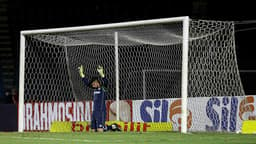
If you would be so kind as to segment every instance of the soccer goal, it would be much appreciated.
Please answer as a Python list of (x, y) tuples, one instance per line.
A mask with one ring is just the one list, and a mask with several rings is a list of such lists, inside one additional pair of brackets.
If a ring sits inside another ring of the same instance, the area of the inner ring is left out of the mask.
[(208, 115), (215, 114), (214, 109), (206, 114), (208, 101), (211, 97), (226, 96), (237, 96), (244, 95), (237, 64), (235, 49), (234, 24), (230, 22), (201, 20), (193, 20), (186, 17), (168, 18), (109, 24), (38, 30), (22, 31), (20, 38), (20, 52), (19, 111), (19, 132), (26, 131), (32, 131), (49, 130), (53, 121), (90, 121), (92, 108), (92, 91), (84, 86), (79, 75), (77, 67), (84, 65), (85, 73), (89, 78), (97, 75), (96, 67), (102, 65), (105, 71), (106, 77), (109, 81), (107, 102), (107, 120), (118, 120), (128, 122), (171, 122), (174, 130), (179, 130), (183, 133), (190, 131), (205, 131), (205, 123), (210, 126), (212, 122)]

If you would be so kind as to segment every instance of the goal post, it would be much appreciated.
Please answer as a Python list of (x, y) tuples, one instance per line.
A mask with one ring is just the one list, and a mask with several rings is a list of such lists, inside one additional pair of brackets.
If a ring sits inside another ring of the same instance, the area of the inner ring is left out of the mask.
[(183, 20), (183, 34), (182, 51), (182, 70), (181, 93), (182, 104), (181, 125), (181, 132), (183, 133), (187, 133), (187, 106), (188, 88), (188, 59), (189, 41), (189, 18), (187, 17), (186, 16)]
[[(64, 121), (89, 121), (92, 97), (92, 91), (85, 88), (77, 72), (77, 66), (84, 65), (86, 75), (90, 78), (97, 75), (96, 69), (97, 65), (103, 65), (106, 75), (109, 80), (107, 101), (108, 113), (107, 120), (122, 120), (128, 122), (171, 122), (175, 123), (174, 129), (186, 133), (191, 126), (195, 131), (204, 129), (200, 120), (201, 113), (192, 117), (190, 109), (196, 97), (200, 103), (201, 98), (220, 96), (233, 96), (244, 95), (237, 64), (234, 44), (233, 25), (231, 22), (192, 20), (188, 16), (180, 17), (159, 19), (87, 26), (22, 31), (20, 38), (20, 70), (19, 93), (19, 132), (26, 130), (48, 130), (53, 120)], [(148, 107), (143, 110), (144, 103), (148, 103)], [(179, 117), (173, 113), (172, 108), (178, 113)], [(206, 101), (197, 106), (203, 107)], [(35, 123), (30, 123), (35, 119), (39, 120)], [(192, 124), (190, 119), (195, 119)], [(168, 117), (166, 113), (171, 113)], [(39, 111), (34, 113), (35, 109)]]
[(118, 32), (116, 32), (114, 33), (115, 43), (115, 70), (116, 82), (115, 80), (116, 84), (116, 120), (119, 121), (119, 59), (118, 55), (119, 57), (118, 50)]
[(20, 36), (20, 56), (19, 73), (19, 103), (18, 107), (19, 105), (18, 112), (18, 130), (19, 132), (23, 132), (24, 118), (24, 78), (25, 68), (24, 70), (25, 66), (25, 37), (22, 33)]

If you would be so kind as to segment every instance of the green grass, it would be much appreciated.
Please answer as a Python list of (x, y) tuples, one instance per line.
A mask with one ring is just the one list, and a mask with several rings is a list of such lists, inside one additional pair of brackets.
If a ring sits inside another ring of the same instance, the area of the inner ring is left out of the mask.
[(95, 133), (89, 133), (91, 132), (83, 133), (47, 133), (49, 132), (40, 133), (36, 132), (32, 133), (24, 132), (26, 133), (19, 133), (5, 132), (0, 134), (0, 144), (84, 144), (89, 143), (112, 144), (117, 144), (121, 143), (128, 144), (256, 144), (256, 135), (231, 134), (229, 133), (197, 133), (183, 134), (171, 132), (151, 132), (139, 133), (133, 132), (129, 133), (123, 132), (117, 132)]

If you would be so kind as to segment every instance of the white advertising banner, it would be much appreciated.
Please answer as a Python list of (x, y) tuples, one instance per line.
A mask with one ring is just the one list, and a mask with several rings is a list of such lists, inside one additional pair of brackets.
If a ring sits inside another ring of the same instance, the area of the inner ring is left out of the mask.
[[(255, 108), (256, 104), (255, 100), (256, 96), (235, 96), (231, 97), (204, 97), (188, 98), (188, 111), (187, 115), (188, 123), (188, 131), (224, 131), (233, 132), (237, 131), (241, 129), (242, 121), (250, 119), (256, 119), (256, 112)], [(172, 121), (174, 130), (179, 130), (181, 122), (181, 99), (162, 99), (160, 100), (141, 100), (133, 101), (133, 121), (148, 122), (167, 122)]]
[(25, 110), (24, 115), (24, 130), (27, 131), (48, 131), (53, 121), (90, 121), (91, 119), (92, 102), (64, 102), (44, 103), (26, 103), (24, 107)]
[[(233, 132), (241, 129), (242, 120), (256, 119), (256, 109), (255, 111), (256, 103), (256, 96), (235, 96), (231, 97), (204, 97), (188, 98), (188, 111), (187, 115), (188, 123), (188, 131), (222, 131)], [(48, 131), (52, 121), (90, 121), (91, 119), (92, 107), (93, 103), (88, 101), (84, 102), (66, 102), (44, 103), (25, 103), (24, 122), (24, 131)], [(172, 122), (175, 131), (180, 130), (181, 126), (181, 100), (176, 98), (174, 99), (158, 99), (148, 100), (120, 101), (120, 120), (136, 122)], [(116, 103), (113, 101), (107, 101), (107, 120), (115, 120), (115, 109)]]

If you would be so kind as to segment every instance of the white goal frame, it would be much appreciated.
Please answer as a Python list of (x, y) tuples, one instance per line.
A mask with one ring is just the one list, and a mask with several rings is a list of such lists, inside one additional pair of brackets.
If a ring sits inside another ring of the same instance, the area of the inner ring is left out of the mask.
[[(182, 99), (181, 130), (182, 133), (187, 133), (187, 99), (188, 91), (187, 93), (188, 85), (188, 60), (189, 38), (189, 16), (181, 16), (183, 17), (166, 18), (160, 19), (146, 20), (126, 22), (109, 24), (104, 24), (88, 26), (73, 27), (46, 29), (37, 30), (21, 31), (20, 36), (20, 56), (19, 79), (19, 97), (18, 130), (19, 132), (23, 132), (24, 126), (24, 87), (25, 65), (25, 46), (26, 48), (25, 40), (25, 36), (34, 34), (55, 33), (65, 32), (78, 31), (94, 30), (101, 29), (120, 27), (136, 26), (154, 24), (161, 24), (175, 22), (181, 22), (183, 26), (183, 30), (182, 53), (182, 66), (181, 97)], [(118, 54), (118, 34), (119, 33), (115, 32), (115, 54), (116, 86), (116, 91), (117, 111), (116, 109), (117, 115), (117, 121), (119, 117), (119, 73), (118, 61), (119, 63)]]

